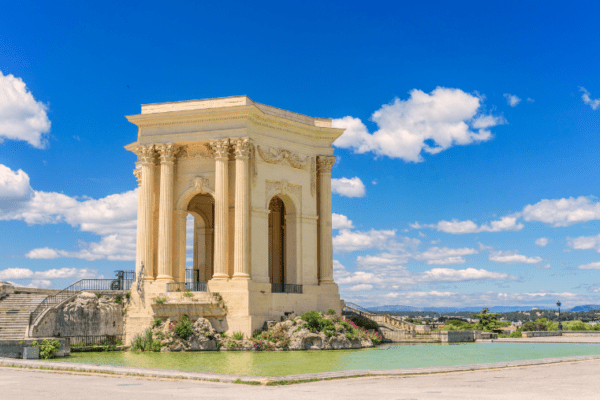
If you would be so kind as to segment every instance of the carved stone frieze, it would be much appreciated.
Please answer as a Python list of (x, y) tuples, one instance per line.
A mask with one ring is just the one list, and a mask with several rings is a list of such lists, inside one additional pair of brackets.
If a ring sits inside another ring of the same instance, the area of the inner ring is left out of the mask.
[(303, 159), (298, 155), (288, 150), (282, 149), (275, 149), (271, 148), (267, 150), (257, 146), (258, 153), (265, 162), (274, 164), (278, 164), (286, 160), (293, 167), (299, 169), (304, 169), (307, 165), (309, 160), (309, 156)]
[(230, 141), (227, 137), (227, 139), (211, 140), (210, 143), (210, 147), (213, 152), (215, 158), (229, 158), (230, 146)]
[(193, 159), (207, 159), (212, 157), (212, 153), (209, 141), (203, 143), (194, 143), (188, 144), (181, 146), (178, 154), (178, 158), (182, 160)]

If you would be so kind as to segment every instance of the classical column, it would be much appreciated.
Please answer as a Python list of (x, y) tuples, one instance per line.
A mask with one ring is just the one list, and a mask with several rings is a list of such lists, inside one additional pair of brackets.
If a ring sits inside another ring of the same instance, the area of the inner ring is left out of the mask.
[(173, 252), (173, 203), (174, 181), (174, 155), (175, 149), (172, 144), (162, 144), (157, 147), (160, 157), (161, 162), (159, 217), (158, 244), (158, 275), (157, 279), (173, 281), (173, 270), (172, 266)]
[(205, 237), (204, 235), (205, 241), (205, 261), (204, 280), (202, 281), (207, 281), (212, 278), (213, 254), (213, 239), (214, 229), (206, 227), (204, 229)]
[(246, 138), (235, 139), (235, 158), (236, 162), (235, 179), (235, 217), (234, 256), (234, 278), (246, 279), (250, 279), (250, 273), (249, 236), (249, 167), (250, 139)]
[(176, 237), (175, 241), (176, 263), (173, 270), (173, 277), (176, 282), (185, 282), (186, 251), (186, 227), (187, 211), (181, 210), (177, 210), (174, 212), (175, 220), (175, 230)]
[(332, 246), (332, 216), (331, 193), (331, 170), (335, 162), (335, 156), (318, 156), (317, 160), (319, 184), (319, 229), (320, 233), (319, 242), (320, 253), (319, 256), (320, 278), (320, 283), (333, 283), (333, 269)]
[(225, 279), (229, 278), (226, 265), (227, 257), (228, 206), (228, 171), (229, 149), (229, 139), (215, 140), (211, 142), (211, 146), (214, 152), (215, 162), (215, 224), (214, 222), (215, 236), (214, 273), (213, 279)]
[(138, 161), (141, 166), (141, 186), (138, 203), (140, 207), (138, 211), (138, 219), (140, 228), (138, 231), (138, 242), (140, 249), (140, 265), (144, 263), (144, 279), (153, 279), (153, 269), (152, 238), (152, 199), (154, 188), (154, 167), (155, 145), (146, 145), (137, 147)]
[(140, 243), (140, 234), (142, 227), (141, 197), (140, 193), (141, 181), (141, 175), (142, 171), (140, 162), (136, 162), (136, 167), (133, 171), (134, 176), (136, 177), (138, 188), (137, 218), (137, 223), (136, 246), (136, 254), (135, 275), (134, 279), (137, 280), (138, 275), (140, 271), (141, 266)]

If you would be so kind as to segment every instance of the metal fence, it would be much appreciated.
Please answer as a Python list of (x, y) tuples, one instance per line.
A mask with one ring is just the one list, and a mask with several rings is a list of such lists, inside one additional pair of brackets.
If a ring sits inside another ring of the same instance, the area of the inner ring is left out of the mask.
[(72, 347), (85, 347), (95, 345), (121, 345), (124, 343), (125, 335), (98, 335), (96, 336), (80, 336), (64, 337), (67, 341), (68, 344)]
[(207, 292), (207, 282), (179, 282), (177, 283), (167, 283), (167, 292), (182, 292), (186, 291), (199, 292)]
[(272, 283), (272, 293), (289, 293), (302, 294), (302, 285), (286, 284), (276, 283)]
[(29, 325), (30, 325), (47, 309), (63, 302), (81, 291), (120, 291), (129, 290), (133, 282), (134, 271), (116, 271), (117, 275), (115, 279), (82, 279), (72, 284), (58, 293), (47, 296), (36, 308), (30, 315)]

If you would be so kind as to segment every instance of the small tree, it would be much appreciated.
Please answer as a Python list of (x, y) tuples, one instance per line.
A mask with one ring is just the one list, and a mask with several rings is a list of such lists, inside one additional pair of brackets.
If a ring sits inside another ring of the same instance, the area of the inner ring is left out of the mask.
[(472, 316), (479, 319), (479, 323), (476, 325), (476, 329), (479, 329), (483, 331), (492, 331), (495, 329), (509, 325), (509, 322), (505, 321), (498, 321), (498, 317), (502, 314), (498, 313), (489, 313), (489, 308), (484, 308), (480, 314), (473, 314)]

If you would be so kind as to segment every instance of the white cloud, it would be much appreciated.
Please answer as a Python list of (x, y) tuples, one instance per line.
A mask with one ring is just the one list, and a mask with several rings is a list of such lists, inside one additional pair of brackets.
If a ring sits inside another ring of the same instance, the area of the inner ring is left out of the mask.
[(536, 101), (532, 98), (527, 98), (526, 100), (528, 101), (526, 102), (533, 103)]
[(569, 246), (574, 249), (592, 249), (596, 250), (596, 252), (600, 253), (600, 235), (597, 236), (585, 237), (584, 236), (576, 238), (567, 238), (567, 242)]
[(583, 92), (582, 97), (582, 99), (586, 105), (589, 105), (592, 109), (593, 110), (597, 110), (600, 106), (600, 98), (595, 99), (591, 99), (590, 94), (584, 87), (580, 87), (580, 91)]
[(46, 112), (48, 107), (43, 103), (35, 100), (33, 96), (26, 86), (22, 79), (16, 77), (11, 74), (5, 75), (0, 71), (0, 142), (6, 139), (25, 141), (37, 148), (44, 148), (47, 143), (46, 137), (50, 130), (51, 124)]
[(508, 102), (506, 103), (512, 107), (516, 107), (521, 101), (521, 100), (518, 96), (505, 93), (504, 96), (507, 101)]
[(544, 237), (543, 237), (535, 240), (535, 243), (537, 246), (544, 247), (549, 243), (549, 239)]
[(430, 265), (439, 265), (462, 264), (466, 261), (463, 256), (467, 255), (478, 254), (477, 250), (470, 248), (451, 248), (445, 247), (441, 248), (437, 247), (430, 247), (424, 252), (414, 255), (414, 258), (421, 261), (426, 261)]
[(507, 264), (515, 264), (519, 263), (528, 264), (536, 264), (544, 260), (540, 257), (528, 257), (524, 255), (518, 254), (518, 251), (490, 251), (488, 258), (491, 261)]
[(12, 200), (0, 202), (0, 220), (21, 220), (30, 225), (66, 223), (83, 231), (101, 236), (101, 241), (89, 243), (81, 242), (77, 251), (53, 249), (46, 247), (33, 249), (25, 256), (36, 259), (49, 259), (65, 257), (93, 260), (103, 259), (112, 260), (135, 260), (135, 255), (137, 216), (137, 189), (120, 194), (111, 195), (97, 200), (87, 198), (80, 200), (60, 193), (35, 191), (29, 187), (29, 176), (21, 170), (14, 172), (4, 165), (0, 165), (0, 196), (5, 193), (9, 196), (13, 194)]
[(354, 292), (358, 292), (369, 291), (373, 288), (373, 286), (368, 284), (358, 284), (360, 285), (356, 285), (349, 288), (347, 290)]
[(506, 273), (501, 273), (493, 272), (482, 269), (469, 268), (461, 270), (457, 270), (446, 268), (434, 268), (434, 269), (424, 272), (423, 277), (424, 280), (428, 280), (434, 282), (452, 282), (478, 280), (504, 280), (512, 278)]
[[(68, 268), (54, 269), (43, 271), (32, 271), (31, 269), (21, 268), (7, 268), (0, 271), (0, 280), (18, 280), (25, 279), (44, 280), (61, 279), (72, 278), (76, 279), (91, 278), (97, 277), (97, 274), (95, 270), (87, 269)], [(49, 284), (44, 287), (50, 286)]]
[(384, 105), (371, 116), (378, 128), (373, 134), (369, 133), (366, 127), (360, 119), (349, 116), (339, 119), (334, 119), (333, 126), (346, 129), (345, 133), (334, 142), (335, 147), (352, 148), (357, 153), (374, 152), (376, 155), (402, 159), (407, 162), (423, 162), (422, 152), (436, 154), (455, 145), (465, 145), (489, 140), (493, 137), (489, 128), (505, 123), (504, 118), (483, 113), (483, 97), (466, 93), (459, 89), (438, 87), (429, 94), (417, 89), (412, 90), (407, 100), (396, 99), (390, 104)]
[(542, 265), (538, 264), (539, 265), (535, 265), (535, 268), (544, 269), (550, 269), (551, 267), (551, 265), (550, 264), (546, 264)]
[(366, 188), (360, 178), (356, 177), (352, 178), (341, 178), (337, 179), (335, 178), (331, 179), (331, 184), (332, 192), (346, 197), (364, 197), (366, 194)]
[(462, 234), (486, 232), (517, 231), (523, 230), (524, 225), (520, 223), (517, 223), (517, 218), (510, 216), (504, 216), (500, 220), (492, 221), (488, 224), (483, 224), (479, 226), (474, 222), (470, 220), (463, 221), (459, 221), (455, 219), (451, 221), (441, 220), (437, 224), (421, 225), (416, 222), (410, 226), (417, 229), (424, 228), (432, 228), (442, 232), (453, 234)]
[(362, 231), (353, 231), (346, 229), (341, 229), (337, 235), (333, 237), (333, 247), (335, 252), (344, 253), (374, 248), (385, 249), (389, 244), (390, 240), (395, 237), (395, 230), (373, 230), (364, 232)]
[(600, 262), (593, 262), (591, 263), (581, 265), (577, 268), (583, 270), (590, 269), (600, 269)]
[(351, 220), (349, 220), (347, 216), (341, 214), (333, 213), (332, 214), (332, 229), (350, 229), (354, 228), (354, 227)]
[(600, 203), (596, 202), (592, 202), (588, 197), (581, 196), (577, 198), (569, 197), (571, 198), (553, 199), (554, 200), (545, 199), (535, 204), (525, 206), (523, 210), (520, 214), (525, 221), (536, 221), (545, 223), (554, 227), (564, 227), (579, 223), (600, 219)]

